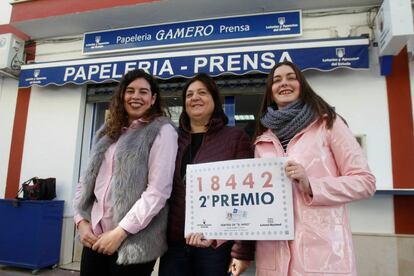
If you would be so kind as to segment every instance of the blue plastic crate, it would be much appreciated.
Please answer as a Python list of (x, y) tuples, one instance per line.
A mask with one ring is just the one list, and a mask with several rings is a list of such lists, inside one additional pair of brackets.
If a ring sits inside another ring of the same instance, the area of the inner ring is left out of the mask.
[(0, 264), (26, 268), (37, 270), (46, 267), (53, 266), (59, 263), (62, 226), (64, 201), (58, 200), (22, 200), (0, 199), (0, 218), (2, 222), (2, 227), (0, 227)]

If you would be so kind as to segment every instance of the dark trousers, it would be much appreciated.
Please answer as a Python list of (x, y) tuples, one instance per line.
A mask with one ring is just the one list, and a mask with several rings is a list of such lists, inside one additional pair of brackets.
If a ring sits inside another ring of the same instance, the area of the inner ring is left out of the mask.
[(230, 264), (232, 242), (227, 242), (215, 249), (210, 247), (208, 248), (198, 248), (183, 244), (169, 244), (169, 250), (161, 257), (159, 271), (159, 276), (191, 276), (195, 275), (200, 276), (220, 276), (229, 275), (228, 270), (229, 262)]
[(150, 276), (154, 266), (156, 260), (147, 263), (126, 265), (120, 265), (116, 264), (118, 254), (116, 253), (112, 255), (107, 255), (96, 252), (89, 248), (84, 247), (82, 253), (81, 261), (80, 274), (82, 276), (127, 276), (131, 275), (138, 276)]

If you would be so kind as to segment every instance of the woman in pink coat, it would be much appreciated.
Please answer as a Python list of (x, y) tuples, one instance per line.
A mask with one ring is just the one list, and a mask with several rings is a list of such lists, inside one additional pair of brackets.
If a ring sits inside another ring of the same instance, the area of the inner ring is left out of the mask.
[(287, 156), (289, 161), (286, 162), (285, 171), (288, 177), (292, 180), (293, 188), (294, 221), (295, 235), (293, 241), (258, 241), (256, 248), (256, 275), (356, 275), (356, 267), (348, 216), (345, 203), (371, 197), (375, 191), (375, 177), (371, 174), (365, 157), (358, 143), (342, 118), (337, 115), (332, 107), (314, 92), (297, 66), (289, 62), (282, 62), (274, 66), (268, 78), (266, 92), (261, 108), (261, 117), (256, 129), (255, 154), (256, 158)]

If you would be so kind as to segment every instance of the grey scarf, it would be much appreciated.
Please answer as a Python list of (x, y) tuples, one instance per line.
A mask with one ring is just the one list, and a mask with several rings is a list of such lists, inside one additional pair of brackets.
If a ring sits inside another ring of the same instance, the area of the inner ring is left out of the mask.
[(262, 116), (261, 121), (262, 125), (272, 130), (276, 135), (280, 141), (289, 140), (296, 134), (306, 127), (314, 120), (315, 116), (315, 112), (311, 109), (309, 105), (303, 104), (299, 101), (296, 101), (289, 104), (283, 109), (275, 109), (271, 106), (269, 106), (265, 114)]

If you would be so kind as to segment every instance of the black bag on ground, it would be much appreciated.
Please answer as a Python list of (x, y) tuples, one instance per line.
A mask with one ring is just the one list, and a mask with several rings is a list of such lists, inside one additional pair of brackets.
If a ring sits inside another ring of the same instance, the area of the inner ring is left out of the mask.
[(56, 178), (45, 178), (45, 179), (34, 177), (23, 183), (19, 193), (22, 189), (23, 193), (23, 199), (32, 200), (50, 200), (56, 198)]

